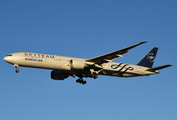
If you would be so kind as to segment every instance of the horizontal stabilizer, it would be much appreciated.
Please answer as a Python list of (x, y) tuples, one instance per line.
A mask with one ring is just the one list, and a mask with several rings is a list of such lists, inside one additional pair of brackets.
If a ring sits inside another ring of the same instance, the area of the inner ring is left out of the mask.
[(169, 65), (165, 65), (157, 67), (147, 69), (146, 71), (154, 71), (166, 68), (167, 67), (174, 66), (171, 64), (167, 64)]

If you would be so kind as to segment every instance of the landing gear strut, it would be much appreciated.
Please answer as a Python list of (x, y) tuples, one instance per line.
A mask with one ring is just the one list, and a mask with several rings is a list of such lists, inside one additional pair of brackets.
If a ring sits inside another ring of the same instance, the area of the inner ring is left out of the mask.
[(83, 85), (87, 83), (87, 81), (85, 81), (81, 78), (83, 78), (83, 76), (80, 76), (79, 79), (76, 80), (77, 83), (83, 84)]
[(16, 71), (14, 72), (18, 73), (19, 72), (18, 67), (18, 65), (16, 64), (12, 65), (16, 68)]

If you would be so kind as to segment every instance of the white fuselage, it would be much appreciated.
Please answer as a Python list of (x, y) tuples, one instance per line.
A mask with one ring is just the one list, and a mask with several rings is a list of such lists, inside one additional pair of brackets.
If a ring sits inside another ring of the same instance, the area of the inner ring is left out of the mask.
[[(86, 67), (82, 70), (72, 70), (70, 64), (70, 60), (77, 60), (85, 62), (86, 59), (77, 58), (60, 56), (54, 55), (42, 54), (36, 53), (22, 52), (18, 52), (20, 53), (16, 53), (10, 54), (11, 55), (5, 57), (4, 60), (11, 64), (25, 67), (40, 68), (44, 69), (59, 70), (63, 71), (69, 74), (82, 74), (87, 75), (91, 74), (90, 71), (90, 69)], [(127, 64), (121, 63), (111, 62), (106, 63), (102, 64), (102, 68), (98, 73), (98, 75), (104, 75), (120, 77), (127, 77), (142, 76), (146, 76), (159, 73), (158, 71), (153, 72), (149, 71), (145, 71), (149, 68), (136, 65)]]

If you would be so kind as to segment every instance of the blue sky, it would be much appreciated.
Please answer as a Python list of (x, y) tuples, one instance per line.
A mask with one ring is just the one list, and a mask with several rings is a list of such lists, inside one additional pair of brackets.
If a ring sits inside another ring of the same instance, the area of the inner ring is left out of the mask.
[[(1, 59), (0, 64), (1, 68), (0, 85), (0, 119), (5, 120), (81, 120), (131, 120), (168, 120), (177, 120), (177, 102), (176, 57), (177, 47), (176, 49), (177, 39), (177, 10), (176, 6), (177, 2), (174, 0), (150, 0), (146, 1), (138, 0), (91, 0), (87, 1), (77, 0), (32, 0), (28, 1), (18, 0), (1, 0), (0, 3), (0, 53)], [(162, 70), (159, 75), (155, 75), (147, 77), (121, 78), (102, 76), (95, 80), (86, 77), (87, 85), (81, 85), (75, 82), (76, 79), (71, 77), (63, 81), (55, 81), (50, 78), (50, 70), (45, 70), (20, 67), (20, 72), (16, 75), (15, 70), (10, 64), (3, 61), (3, 57), (10, 53), (19, 52), (33, 52), (85, 58), (90, 58), (120, 49), (142, 41), (150, 41), (131, 50), (121, 58), (119, 58), (113, 61), (133, 64), (137, 64), (148, 51), (154, 47), (159, 47), (159, 49), (154, 66), (158, 66), (166, 64), (175, 64), (172, 67)]]

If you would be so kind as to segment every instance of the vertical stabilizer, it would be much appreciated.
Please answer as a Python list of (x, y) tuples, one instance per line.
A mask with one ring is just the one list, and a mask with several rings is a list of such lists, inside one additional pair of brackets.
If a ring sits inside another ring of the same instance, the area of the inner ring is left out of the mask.
[(144, 58), (136, 65), (147, 67), (152, 68), (156, 55), (156, 54), (158, 50), (157, 46), (156, 48), (155, 46)]

